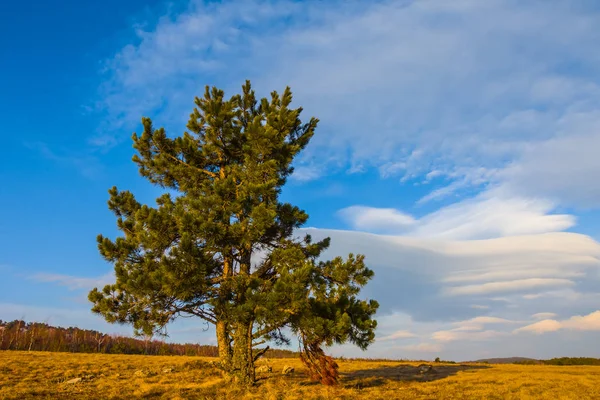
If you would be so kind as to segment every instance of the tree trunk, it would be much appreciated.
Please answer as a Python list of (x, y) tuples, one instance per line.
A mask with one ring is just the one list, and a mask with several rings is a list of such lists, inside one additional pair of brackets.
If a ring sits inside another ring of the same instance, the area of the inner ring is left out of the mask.
[(230, 339), (229, 333), (227, 328), (227, 324), (223, 321), (217, 321), (216, 326), (216, 331), (218, 348), (219, 358), (220, 363), (223, 370), (227, 372), (231, 370), (232, 359)]
[[(230, 330), (227, 321), (226, 315), (221, 311), (223, 311), (220, 307), (215, 310), (217, 319), (215, 326), (218, 347), (219, 359), (222, 369), (228, 373), (230, 373), (232, 365), (232, 356)], [(229, 288), (226, 284), (227, 279), (231, 277), (233, 273), (230, 260), (228, 257), (224, 256), (223, 265), (223, 274), (222, 276), (224, 280), (221, 284), (219, 290), (219, 299), (222, 305), (226, 303), (229, 295)], [(221, 169), (221, 174), (224, 174)]]
[(254, 362), (252, 354), (251, 328), (252, 324), (246, 323), (238, 323), (236, 329), (233, 349), (232, 366), (232, 376), (235, 382), (244, 386), (249, 386), (255, 383), (255, 375)]

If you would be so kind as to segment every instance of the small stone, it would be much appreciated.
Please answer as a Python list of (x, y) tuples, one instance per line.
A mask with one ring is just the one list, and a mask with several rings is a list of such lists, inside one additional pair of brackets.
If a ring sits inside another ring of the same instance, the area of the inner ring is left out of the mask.
[(283, 370), (282, 371), (283, 374), (286, 375), (294, 373), (295, 370), (294, 367), (288, 366), (284, 366)]
[(433, 371), (433, 367), (430, 365), (424, 364), (418, 365), (419, 373), (423, 374), (426, 373), (431, 372)]
[(263, 365), (256, 368), (256, 372), (259, 373), (271, 373), (272, 371), (272, 367), (267, 365)]
[(82, 378), (80, 377), (76, 378), (74, 378), (70, 380), (65, 382), (67, 384), (74, 384), (78, 383), (82, 381)]

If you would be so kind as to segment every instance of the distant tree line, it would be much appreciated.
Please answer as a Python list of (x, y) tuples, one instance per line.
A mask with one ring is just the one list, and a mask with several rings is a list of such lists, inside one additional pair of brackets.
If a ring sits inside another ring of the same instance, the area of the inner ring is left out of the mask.
[[(140, 339), (113, 334), (110, 335), (93, 330), (89, 330), (72, 327), (67, 328), (51, 326), (45, 323), (31, 322), (16, 320), (9, 322), (0, 320), (0, 350), (44, 351), (57, 352), (90, 353), (156, 355), (176, 355), (214, 357), (218, 357), (218, 350), (216, 346), (187, 343), (183, 344), (170, 343), (150, 338)], [(267, 352), (266, 357), (279, 358), (296, 357), (297, 353), (288, 350), (272, 349)]]
[(600, 359), (596, 358), (584, 357), (562, 357), (558, 358), (554, 358), (547, 360), (527, 360), (515, 362), (515, 364), (530, 365), (559, 365), (563, 366), (570, 365), (600, 365)]

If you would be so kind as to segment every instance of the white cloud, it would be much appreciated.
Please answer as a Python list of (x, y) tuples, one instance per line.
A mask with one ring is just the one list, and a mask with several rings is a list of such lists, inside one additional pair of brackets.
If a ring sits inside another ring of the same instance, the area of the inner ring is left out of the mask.
[(441, 342), (447, 342), (463, 340), (474, 341), (489, 340), (501, 336), (506, 335), (506, 333), (493, 330), (479, 331), (457, 330), (448, 330), (444, 331), (440, 331), (434, 332), (431, 336), (432, 339)]
[(574, 316), (566, 320), (560, 321), (549, 319), (545, 319), (541, 321), (516, 329), (514, 333), (525, 332), (529, 332), (539, 334), (561, 330), (592, 331), (600, 331), (600, 310), (599, 310), (583, 316)]
[[(570, 270), (558, 267), (549, 267), (531, 268), (519, 269), (515, 266), (512, 268), (507, 268), (506, 270), (494, 271), (479, 271), (481, 270), (470, 271), (454, 274), (446, 278), (445, 281), (451, 283), (459, 282), (486, 281), (492, 281), (506, 279), (540, 277), (553, 277), (570, 278), (581, 277), (586, 274), (578, 269)], [(560, 264), (557, 261), (554, 265)]]
[(501, 325), (514, 324), (518, 322), (503, 318), (488, 316), (479, 316), (470, 319), (453, 323), (453, 325), (457, 327), (451, 329), (436, 331), (430, 336), (434, 340), (444, 342), (464, 340), (473, 340), (478, 341), (483, 340), (487, 340), (501, 336), (506, 335), (507, 332), (492, 330), (484, 330), (485, 325)]
[(435, 343), (421, 343), (417, 344), (407, 345), (399, 347), (399, 349), (404, 350), (419, 352), (423, 352), (427, 353), (434, 352), (438, 352), (442, 351), (443, 347), (442, 345)]
[(562, 322), (563, 326), (567, 329), (588, 331), (600, 331), (600, 310), (584, 316), (574, 316), (567, 320)]
[(505, 293), (515, 291), (521, 291), (534, 288), (563, 287), (568, 286), (574, 286), (575, 282), (565, 279), (541, 278), (531, 278), (529, 279), (495, 282), (491, 282), (475, 285), (457, 286), (448, 288), (446, 292), (450, 295), (464, 295), (489, 294), (501, 292)]
[(599, 207), (600, 185), (588, 178), (597, 175), (600, 171), (600, 160), (595, 151), (600, 145), (600, 109), (566, 116), (559, 121), (561, 128), (561, 135), (539, 144), (528, 146), (521, 157), (499, 174), (499, 179), (502, 185), (512, 192), (527, 195), (542, 196), (564, 204), (571, 204), (589, 207)]
[(545, 291), (537, 293), (531, 293), (521, 296), (527, 300), (534, 300), (548, 298), (559, 298), (563, 300), (572, 301), (576, 301), (581, 300), (582, 294), (576, 291), (571, 288), (562, 289)]
[(503, 318), (488, 316), (480, 316), (464, 321), (458, 322), (455, 324), (463, 325), (476, 324), (474, 325), (497, 324), (503, 324), (514, 323), (514, 321), (508, 320)]
[(362, 206), (352, 206), (340, 210), (338, 214), (343, 218), (351, 223), (354, 228), (366, 230), (381, 230), (405, 228), (417, 222), (412, 216), (390, 208), (378, 208)]
[[(470, 326), (503, 321), (526, 321), (542, 307), (552, 308), (555, 312), (572, 313), (597, 301), (593, 288), (586, 288), (600, 283), (596, 273), (599, 266), (600, 244), (587, 236), (568, 232), (509, 237), (481, 240), (448, 240), (437, 238), (379, 235), (361, 232), (314, 229), (304, 229), (301, 233), (309, 233), (316, 239), (331, 237), (331, 247), (322, 255), (327, 258), (346, 255), (351, 252), (366, 255), (366, 262), (375, 272), (374, 280), (365, 288), (365, 295), (376, 298), (381, 304), (380, 316), (395, 312), (408, 313), (414, 321), (400, 320), (395, 324), (390, 323), (380, 336), (387, 336), (391, 332), (408, 329), (419, 336), (421, 331), (412, 327), (413, 322), (435, 321), (449, 323), (460, 321), (470, 321)], [(564, 293), (560, 296), (546, 297), (548, 293)], [(456, 329), (459, 325), (454, 324), (443, 330)], [(531, 295), (541, 295), (534, 298), (523, 298)], [(530, 272), (526, 275), (519, 272), (524, 270)], [(516, 279), (510, 277), (513, 270)]]
[[(592, 5), (573, 7), (568, 1), (534, 2), (464, 0), (452, 7), (444, 0), (406, 2), (399, 0), (366, 3), (334, 1), (328, 3), (254, 0), (242, 3), (230, 1), (215, 3), (192, 1), (184, 12), (159, 19), (158, 23), (136, 31), (136, 44), (124, 47), (107, 64), (108, 78), (101, 101), (112, 127), (131, 126), (143, 115), (156, 115), (159, 124), (183, 126), (194, 96), (206, 83), (236, 90), (243, 79), (251, 78), (262, 93), (290, 84), (300, 105), (323, 121), (320, 129), (299, 167), (309, 165), (321, 172), (352, 168), (380, 168), (383, 175), (422, 180), (434, 185), (428, 200), (496, 182), (528, 197), (548, 196), (557, 203), (598, 205), (600, 184), (584, 177), (598, 175), (600, 167), (592, 152), (598, 140), (600, 99), (597, 81), (600, 65), (596, 50), (600, 35), (597, 28), (600, 15)], [(545, 226), (565, 226), (564, 220), (534, 221)], [(104, 137), (97, 144), (112, 142)]]
[(469, 325), (460, 326), (456, 328), (449, 330), (452, 332), (462, 332), (466, 331), (467, 332), (476, 331), (480, 331), (483, 329), (483, 325), (467, 324)]
[(530, 332), (539, 334), (547, 332), (553, 332), (561, 329), (562, 327), (561, 323), (555, 320), (550, 319), (546, 319), (517, 329), (514, 331), (515, 333), (524, 332)]
[(417, 336), (417, 335), (409, 331), (405, 330), (401, 330), (393, 333), (389, 335), (381, 337), (376, 340), (381, 341), (388, 341), (400, 339), (413, 338)]
[(489, 192), (472, 199), (466, 200), (440, 209), (417, 219), (396, 209), (353, 206), (342, 209), (339, 214), (355, 229), (379, 232), (390, 232), (401, 233), (412, 236), (439, 237), (457, 239), (467, 239), (488, 238), (561, 231), (571, 227), (575, 224), (575, 219), (572, 215), (556, 214), (548, 214), (553, 208), (552, 204), (547, 201), (515, 197), (511, 198), (505, 198), (494, 196), (495, 192)]
[(533, 315), (532, 316), (533, 319), (540, 320), (550, 319), (556, 317), (557, 315), (557, 314), (549, 312), (543, 312), (541, 313), (537, 313)]
[(530, 234), (560, 231), (573, 226), (575, 222), (573, 217), (569, 215), (553, 215), (549, 214), (553, 207), (545, 201), (522, 198), (504, 198), (495, 196), (491, 193), (487, 193), (474, 199), (461, 202), (441, 209), (424, 217), (421, 226), (415, 230), (414, 234), (421, 236), (440, 236), (454, 238), (481, 238)]
[(306, 166), (302, 166), (295, 169), (291, 177), (296, 180), (301, 182), (310, 181), (319, 178), (322, 174), (322, 170), (316, 167)]

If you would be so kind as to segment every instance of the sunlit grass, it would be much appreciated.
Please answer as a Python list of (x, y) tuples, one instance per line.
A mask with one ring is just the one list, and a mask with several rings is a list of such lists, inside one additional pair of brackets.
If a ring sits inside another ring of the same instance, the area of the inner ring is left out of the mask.
[[(266, 399), (534, 399), (600, 399), (600, 367), (589, 366), (497, 365), (492, 366), (472, 365), (433, 364), (435, 371), (421, 375), (416, 367), (419, 363), (367, 361), (340, 361), (341, 383), (335, 387), (327, 387), (311, 382), (306, 376), (298, 359), (273, 359), (267, 361), (273, 367), (273, 373), (262, 374), (257, 386), (247, 391), (236, 388), (224, 381), (219, 370), (210, 365), (211, 358), (172, 356), (143, 356), (0, 351), (0, 399), (48, 398), (57, 399), (133, 399), (137, 398), (154, 399), (232, 399), (243, 398)], [(290, 376), (281, 375), (284, 365), (292, 365), (297, 372)], [(75, 378), (82, 378), (77, 383), (66, 383)]]

